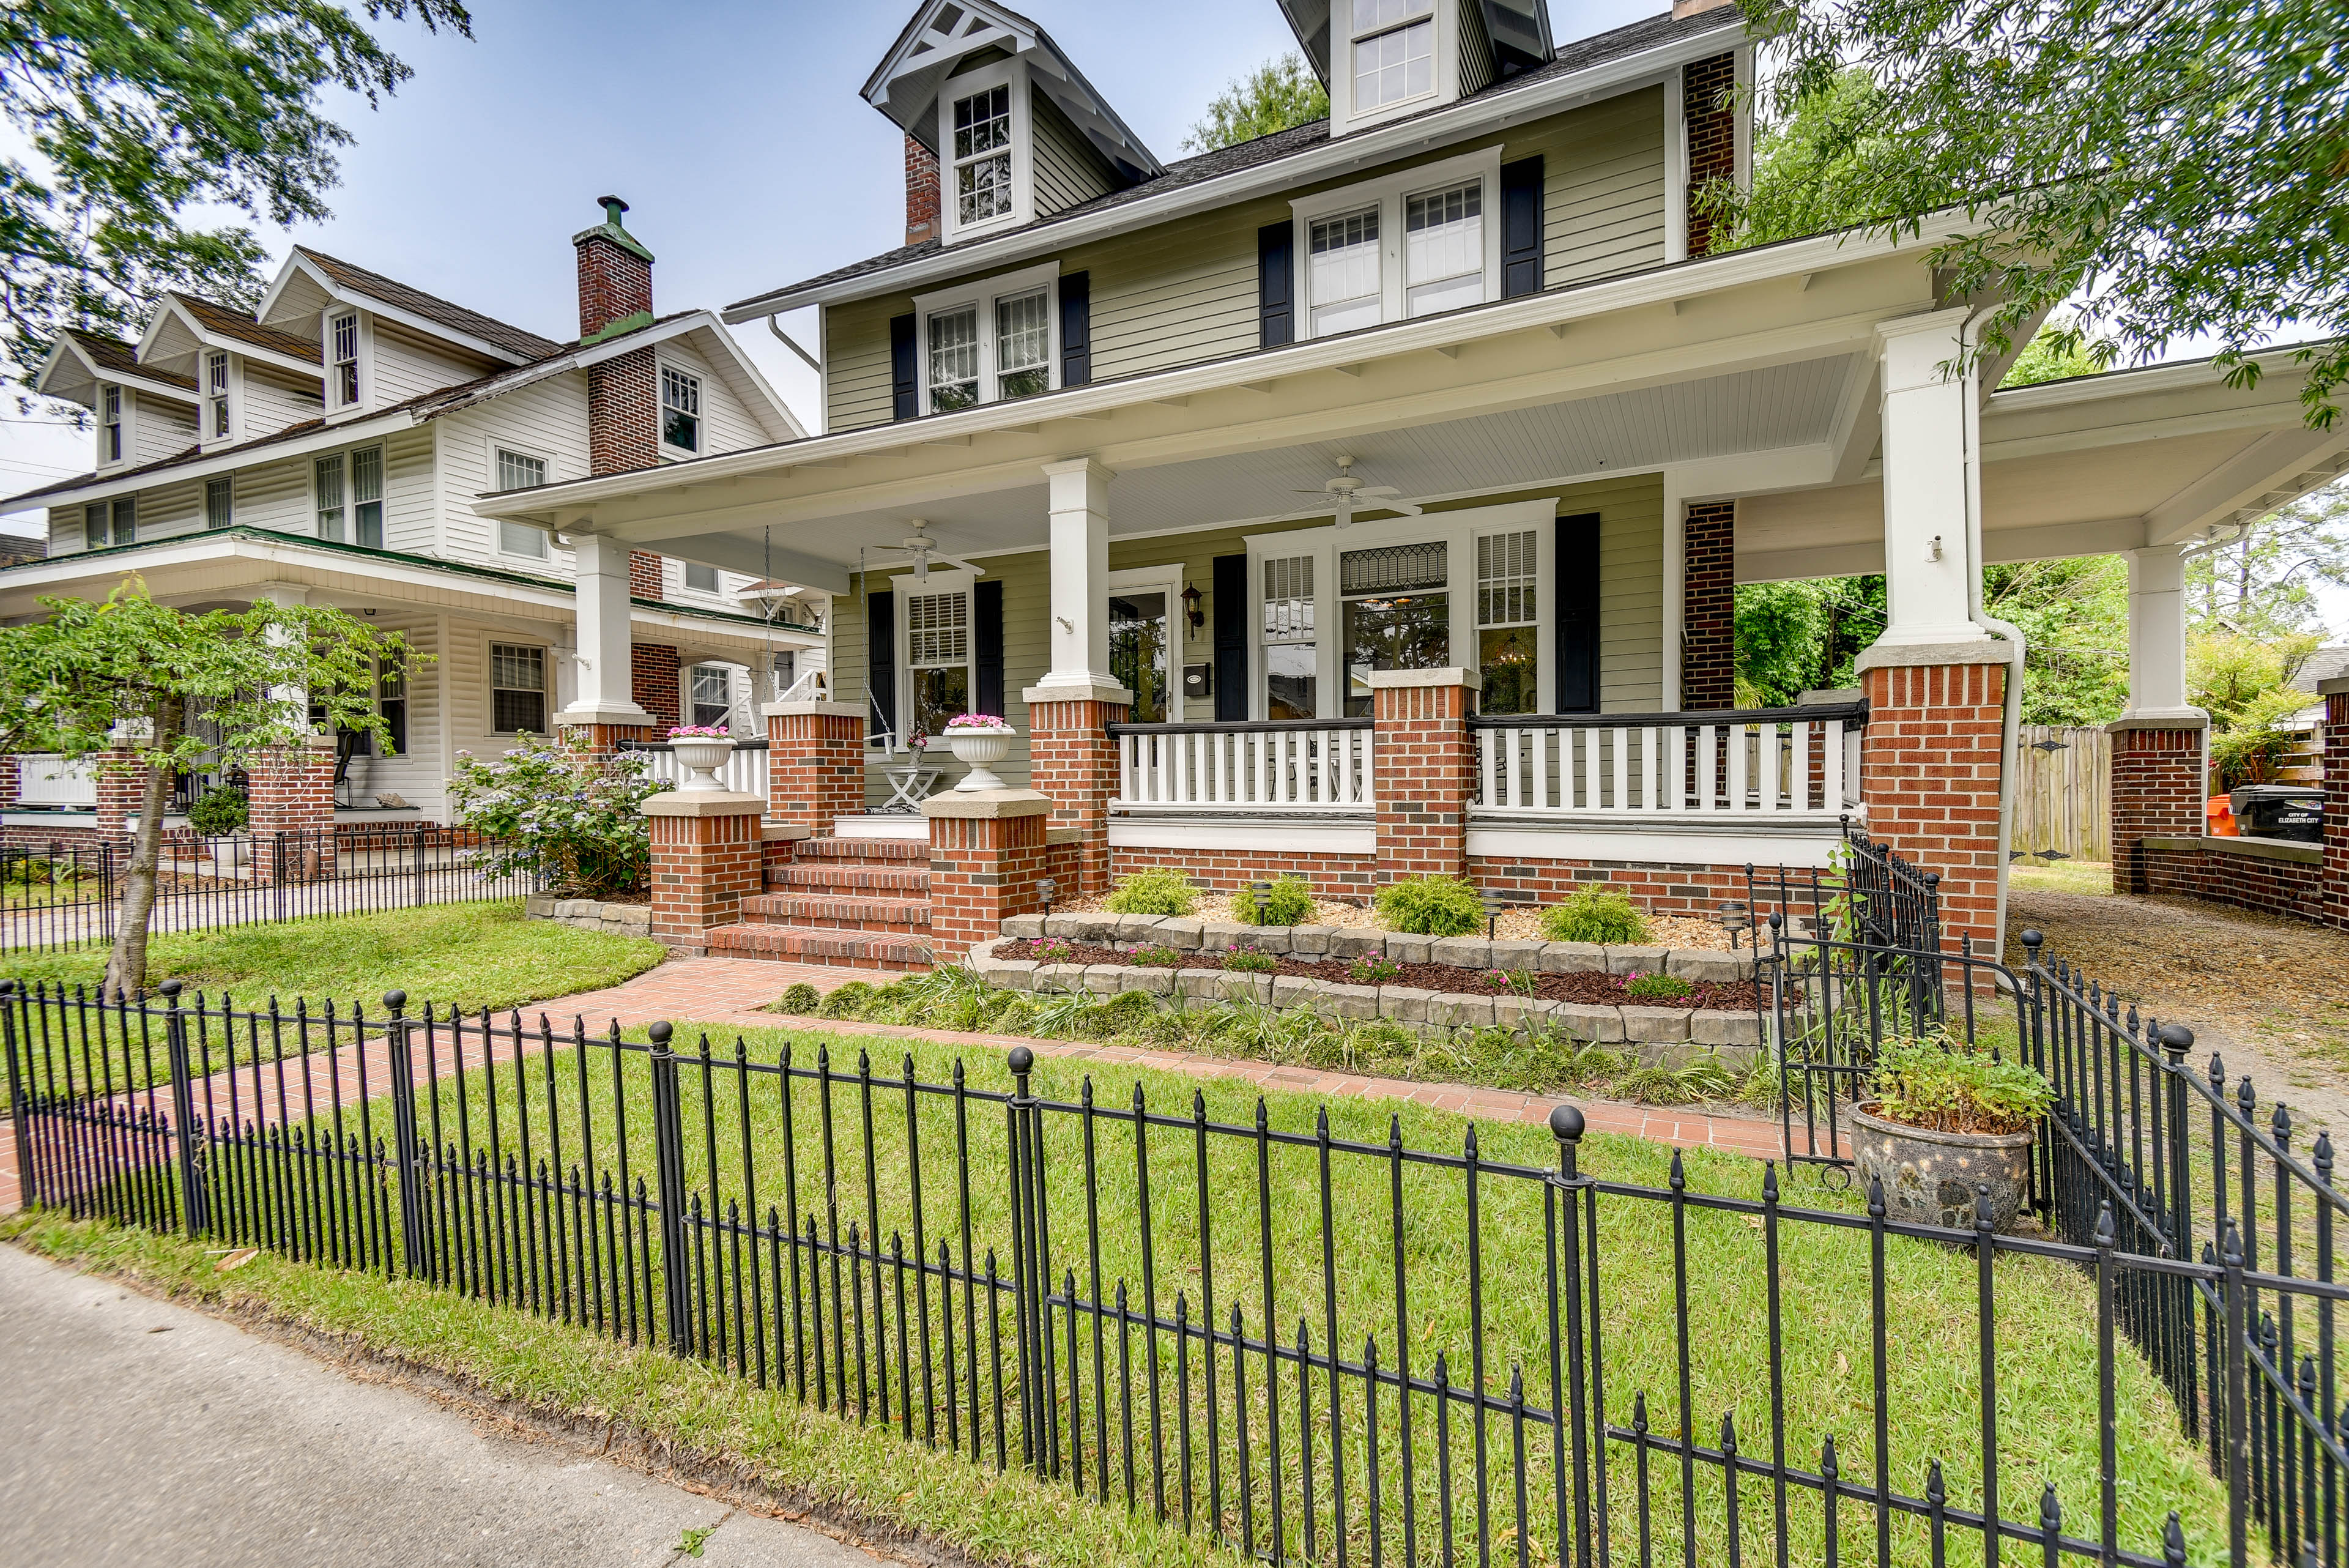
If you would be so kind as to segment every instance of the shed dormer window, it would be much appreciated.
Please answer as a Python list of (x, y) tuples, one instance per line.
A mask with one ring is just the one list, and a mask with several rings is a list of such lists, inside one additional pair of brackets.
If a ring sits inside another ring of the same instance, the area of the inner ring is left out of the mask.
[(212, 351), (205, 356), (205, 387), (206, 398), (205, 435), (210, 438), (226, 437), (230, 432), (229, 391), (229, 357), (224, 351)]
[(1352, 0), (1352, 112), (1358, 114), (1426, 95), (1433, 90), (1433, 0)]
[(1010, 96), (1009, 86), (999, 85), (954, 102), (953, 175), (959, 223), (970, 225), (1010, 213), (1013, 210)]
[(335, 317), (330, 323), (331, 383), (337, 407), (353, 407), (359, 402), (359, 326), (357, 314), (352, 313)]
[(108, 385), (101, 392), (100, 461), (104, 462), (119, 462), (124, 454), (123, 421), (121, 389)]

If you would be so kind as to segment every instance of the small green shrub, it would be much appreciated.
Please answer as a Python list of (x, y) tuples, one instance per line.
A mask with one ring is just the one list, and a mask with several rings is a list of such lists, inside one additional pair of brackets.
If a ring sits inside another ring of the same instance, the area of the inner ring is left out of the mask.
[(209, 836), (235, 833), (246, 827), (249, 818), (248, 801), (242, 792), (224, 787), (215, 787), (196, 799), (188, 812), (189, 826), (197, 834)]
[(1640, 945), (1648, 941), (1651, 934), (1647, 919), (1626, 895), (1608, 891), (1599, 885), (1586, 885), (1542, 916), (1541, 929), (1547, 940), (1619, 945)]
[(1130, 956), (1135, 964), (1146, 967), (1162, 968), (1179, 968), (1185, 954), (1174, 948), (1163, 945), (1146, 945), (1132, 950)]
[(1639, 973), (1628, 978), (1623, 988), (1629, 996), (1642, 999), (1682, 999), (1693, 994), (1693, 986), (1684, 979), (1666, 974)]
[(1355, 984), (1383, 984), (1396, 980), (1402, 973), (1401, 964), (1383, 956), (1365, 956), (1354, 960), (1350, 966), (1350, 976)]
[(1444, 937), (1472, 934), (1484, 927), (1485, 916), (1479, 894), (1464, 881), (1456, 878), (1431, 876), (1401, 880), (1380, 890), (1375, 900), (1377, 911), (1390, 929), (1400, 932)]
[(1243, 888), (1232, 895), (1231, 910), (1234, 920), (1250, 925), (1290, 926), (1310, 922), (1316, 907), (1309, 884), (1293, 876), (1285, 876), (1271, 883), (1263, 916), (1259, 920), (1254, 888)]
[(2001, 1134), (2029, 1130), (2052, 1103), (2052, 1087), (2038, 1071), (1951, 1037), (1892, 1038), (1880, 1046), (1872, 1085), (1878, 1101), (1870, 1109), (1884, 1119), (1944, 1132)]
[(851, 981), (838, 988), (824, 998), (818, 1011), (820, 1016), (827, 1018), (857, 1018), (878, 996), (878, 989), (866, 981)]
[(772, 1004), (774, 1012), (802, 1016), (814, 1014), (822, 1005), (822, 994), (810, 983), (802, 981), (792, 985)]
[(1167, 867), (1149, 867), (1123, 877), (1107, 901), (1108, 909), (1116, 913), (1185, 917), (1194, 913), (1199, 892), (1181, 871)]
[(1279, 962), (1276, 956), (1251, 948), (1227, 950), (1223, 955), (1221, 967), (1226, 971), (1259, 972), (1276, 971)]

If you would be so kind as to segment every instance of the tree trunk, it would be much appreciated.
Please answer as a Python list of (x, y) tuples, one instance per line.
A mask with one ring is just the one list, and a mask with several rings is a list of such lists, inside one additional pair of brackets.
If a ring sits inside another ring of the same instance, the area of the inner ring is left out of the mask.
[[(171, 770), (150, 760), (145, 763), (139, 827), (134, 836), (130, 859), (124, 877), (116, 935), (102, 984), (103, 998), (109, 1002), (128, 1000), (145, 986), (150, 920), (155, 899), (162, 823)], [(159, 713), (147, 754), (150, 759), (166, 753), (166, 715)]]

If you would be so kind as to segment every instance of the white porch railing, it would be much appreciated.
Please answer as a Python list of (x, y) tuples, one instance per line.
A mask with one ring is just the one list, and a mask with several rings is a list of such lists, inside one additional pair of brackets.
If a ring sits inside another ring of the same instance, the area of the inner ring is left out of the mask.
[[(763, 739), (738, 740), (735, 749), (715, 775), (725, 791), (764, 796), (768, 794), (768, 763), (769, 742)], [(659, 783), (665, 790), (673, 790), (682, 783), (685, 772), (678, 763), (668, 742), (623, 742), (622, 750), (640, 756), (647, 763), (648, 775)]]
[(1866, 709), (1842, 704), (1833, 707), (1633, 715), (1485, 717), (1471, 721), (1478, 747), (1475, 810), (1543, 820), (1742, 821), (1753, 824), (1831, 821), (1857, 808), (1860, 735)]
[(1109, 726), (1120, 748), (1120, 781), (1112, 811), (1206, 810), (1220, 812), (1372, 812), (1372, 732), (1369, 720), (1299, 723), (1196, 723)]
[(96, 802), (95, 777), (88, 763), (69, 762), (56, 754), (26, 754), (11, 759), (17, 774), (17, 803), (23, 806), (47, 808), (94, 808)]

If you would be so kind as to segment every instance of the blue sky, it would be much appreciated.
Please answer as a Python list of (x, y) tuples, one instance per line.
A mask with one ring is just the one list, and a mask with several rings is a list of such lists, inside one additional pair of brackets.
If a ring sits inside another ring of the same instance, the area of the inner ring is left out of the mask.
[[(911, 13), (914, 0), (845, 5), (627, 3), (623, 0), (472, 0), (475, 36), (471, 43), (392, 25), (385, 34), (416, 77), (378, 111), (347, 99), (332, 107), (352, 134), (328, 223), (263, 234), (274, 258), (300, 242), (553, 337), (576, 331), (573, 234), (599, 218), (594, 198), (609, 191), (630, 202), (629, 227), (655, 252), (657, 308), (722, 305), (902, 243), (902, 133), (859, 98), (857, 90)], [(1167, 6), (1136, 0), (1020, 0), (1160, 158), (1177, 158), (1185, 130), (1228, 80), (1296, 46), (1275, 0), (1185, 0), (1171, 30)], [(12, 408), (0, 426), (0, 494), (88, 469), (88, 436), (20, 421)], [(1668, 0), (1551, 0), (1554, 28), (1560, 38), (1582, 36), (1663, 11)], [(814, 379), (755, 322), (738, 337), (804, 421), (813, 426)], [(36, 533), (38, 513), (0, 519), (0, 527)], [(784, 322), (812, 347), (812, 320)]]

